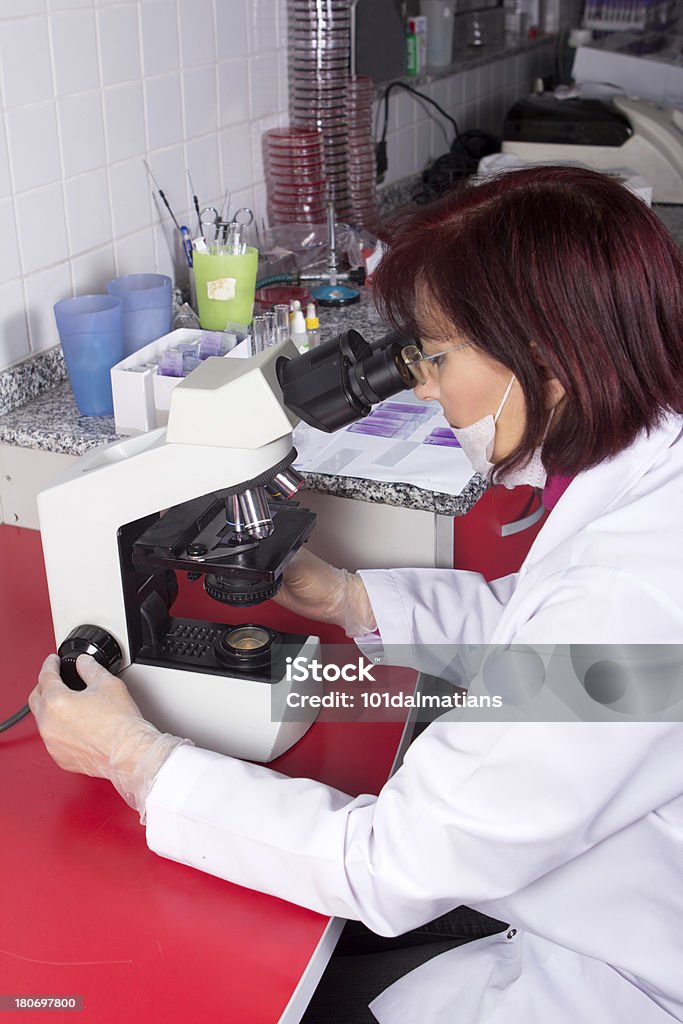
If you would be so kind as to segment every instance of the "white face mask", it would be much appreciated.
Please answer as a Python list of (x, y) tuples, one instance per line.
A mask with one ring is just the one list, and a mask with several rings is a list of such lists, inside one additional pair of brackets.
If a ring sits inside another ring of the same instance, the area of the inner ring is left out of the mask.
[[(495, 415), (488, 414), (469, 426), (462, 428), (451, 428), (455, 437), (477, 473), (489, 481), (495, 466), (490, 460), (495, 444), (496, 423), (508, 398), (515, 379), (513, 374), (506, 389)], [(547, 475), (541, 459), (542, 444), (536, 448), (527, 462), (511, 470), (502, 477), (500, 482), (508, 489), (523, 485), (541, 488), (546, 484)], [(554, 409), (552, 409), (544, 435), (545, 440)]]

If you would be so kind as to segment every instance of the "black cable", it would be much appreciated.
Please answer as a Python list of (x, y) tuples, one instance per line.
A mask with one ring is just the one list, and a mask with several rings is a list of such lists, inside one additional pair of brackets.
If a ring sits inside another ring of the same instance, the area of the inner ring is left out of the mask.
[(440, 114), (452, 124), (454, 131), (454, 138), (457, 139), (460, 134), (457, 123), (454, 118), (445, 111), (439, 104), (424, 93), (419, 91), (413, 87), (399, 80), (396, 80), (388, 84), (384, 94), (384, 120), (382, 134), (380, 140), (381, 144), (386, 141), (386, 137), (388, 125), (388, 106), (389, 96), (393, 88), (401, 88), (422, 99), (437, 109)]
[(462, 133), (452, 144), (450, 151), (438, 158), (423, 172), (421, 182), (412, 192), (412, 200), (419, 205), (430, 203), (468, 176), (476, 172), (480, 161), (484, 156), (500, 151), (500, 138), (477, 129), (471, 129)]
[(388, 130), (388, 106), (389, 96), (393, 88), (401, 88), (432, 105), (453, 126), (454, 136), (449, 152), (436, 160), (428, 170), (423, 173), (422, 185), (413, 196), (413, 201), (420, 203), (430, 202), (449, 188), (457, 181), (475, 172), (482, 157), (500, 151), (500, 138), (473, 128), (461, 134), (455, 119), (437, 103), (428, 96), (398, 79), (388, 84), (384, 93), (384, 117), (381, 137), (376, 145), (376, 164), (378, 180), (381, 180), (388, 167), (386, 135)]
[(460, 138), (460, 134), (457, 123), (454, 118), (450, 115), (435, 101), (425, 94), (399, 80), (395, 80), (387, 85), (384, 95), (384, 119), (381, 137), (376, 145), (376, 164), (378, 180), (382, 179), (388, 167), (386, 138), (388, 127), (388, 109), (389, 97), (392, 89), (401, 88), (418, 97), (431, 105), (446, 119), (452, 124), (454, 131), (453, 145)]
[(0, 733), (10, 728), (16, 724), (29, 714), (30, 710), (29, 706), (27, 704), (8, 719), (0, 723)]

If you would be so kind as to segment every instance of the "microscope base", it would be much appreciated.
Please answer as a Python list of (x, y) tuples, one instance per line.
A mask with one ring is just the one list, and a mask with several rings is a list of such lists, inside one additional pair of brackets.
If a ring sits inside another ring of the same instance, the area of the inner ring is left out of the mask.
[[(315, 719), (318, 711), (307, 705), (306, 696), (322, 693), (322, 683), (313, 681), (297, 682), (288, 679), (286, 661), (282, 676), (266, 680), (238, 673), (228, 674), (188, 670), (184, 667), (137, 661), (120, 673), (144, 716), (162, 731), (190, 739), (199, 747), (248, 760), (267, 763), (282, 754), (303, 736)], [(316, 637), (307, 637), (290, 651), (292, 657), (320, 661), (320, 640)]]

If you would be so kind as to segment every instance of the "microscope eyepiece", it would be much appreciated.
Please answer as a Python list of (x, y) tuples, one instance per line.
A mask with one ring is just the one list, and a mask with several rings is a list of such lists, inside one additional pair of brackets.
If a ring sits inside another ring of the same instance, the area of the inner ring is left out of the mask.
[(277, 372), (285, 404), (305, 422), (326, 432), (331, 432), (367, 416), (373, 404), (400, 392), (415, 387), (417, 383), (409, 367), (401, 357), (403, 346), (415, 343), (411, 337), (392, 332), (370, 345), (358, 331), (352, 329), (293, 359), (281, 358), (277, 365)]

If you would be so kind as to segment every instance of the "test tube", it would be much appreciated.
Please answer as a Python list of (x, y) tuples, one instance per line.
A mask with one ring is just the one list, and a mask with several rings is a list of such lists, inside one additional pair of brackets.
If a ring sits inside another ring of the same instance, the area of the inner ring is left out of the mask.
[(264, 314), (264, 318), (266, 323), (266, 347), (270, 347), (276, 343), (275, 314), (271, 311), (269, 311)]
[(276, 343), (288, 340), (290, 334), (289, 313), (289, 306), (286, 304), (276, 304), (274, 307)]
[(228, 225), (228, 229), (226, 241), (226, 253), (233, 255), (241, 255), (245, 253), (246, 249), (242, 241), (242, 225), (233, 221)]
[(264, 351), (267, 347), (266, 322), (264, 315), (258, 315), (253, 317), (252, 325), (253, 347), (254, 356)]

